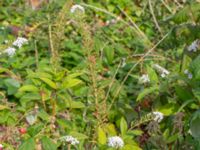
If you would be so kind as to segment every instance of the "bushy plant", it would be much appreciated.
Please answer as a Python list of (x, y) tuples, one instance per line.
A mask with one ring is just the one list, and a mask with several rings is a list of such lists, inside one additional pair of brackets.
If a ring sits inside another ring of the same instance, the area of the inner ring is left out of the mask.
[(2, 21), (0, 29), (0, 138), (0, 149), (39, 150), (68, 150), (72, 149), (83, 150), (106, 150), (119, 149), (123, 150), (178, 149), (200, 149), (200, 138), (200, 114), (199, 110), (200, 90), (200, 57), (199, 53), (200, 45), (200, 28), (199, 24), (200, 14), (200, 1), (171, 1), (117, 0), (97, 1), (93, 0), (84, 2), (76, 1), (54, 0), (38, 3), (19, 1), (6, 0), (0, 2), (0, 17)]

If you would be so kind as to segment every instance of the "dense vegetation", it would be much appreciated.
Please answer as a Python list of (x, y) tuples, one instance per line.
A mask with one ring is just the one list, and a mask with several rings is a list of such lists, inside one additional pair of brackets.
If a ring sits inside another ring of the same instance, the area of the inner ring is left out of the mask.
[(106, 0), (102, 1), (92, 0), (81, 1), (77, 0), (26, 0), (0, 0), (0, 7), (0, 138), (0, 149), (13, 150), (103, 150), (119, 149), (124, 150), (200, 150), (200, 145), (200, 58), (200, 2), (196, 0)]

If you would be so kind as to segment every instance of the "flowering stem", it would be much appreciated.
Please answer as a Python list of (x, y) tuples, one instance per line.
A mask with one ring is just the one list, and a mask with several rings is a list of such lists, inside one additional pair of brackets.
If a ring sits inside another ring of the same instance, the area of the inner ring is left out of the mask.
[(67, 147), (68, 150), (71, 150), (71, 144), (68, 144)]

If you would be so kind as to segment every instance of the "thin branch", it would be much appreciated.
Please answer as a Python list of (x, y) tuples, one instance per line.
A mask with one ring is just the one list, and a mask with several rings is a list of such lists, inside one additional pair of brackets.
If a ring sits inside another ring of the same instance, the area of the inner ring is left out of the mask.
[(148, 0), (150, 12), (151, 12), (154, 22), (156, 26), (156, 27), (161, 34), (162, 35), (163, 35), (162, 31), (159, 25), (155, 16), (151, 2), (151, 0)]
[(140, 62), (142, 62), (144, 58), (148, 56), (162, 41), (168, 36), (170, 32), (169, 31), (166, 35), (165, 33), (165, 37), (164, 35), (163, 38), (159, 41), (150, 49), (145, 53), (146, 54), (142, 56), (132, 67), (128, 72), (127, 74), (122, 81), (119, 88), (118, 89), (113, 99), (112, 100), (111, 104), (108, 110), (109, 110), (111, 109), (113, 104), (114, 104), (115, 100), (119, 94), (124, 84), (132, 72), (136, 67), (139, 63), (140, 65)]

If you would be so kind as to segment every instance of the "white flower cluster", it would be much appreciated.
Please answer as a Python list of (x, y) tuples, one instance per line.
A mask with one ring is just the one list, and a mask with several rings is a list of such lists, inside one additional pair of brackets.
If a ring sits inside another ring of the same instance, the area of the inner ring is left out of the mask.
[(163, 113), (159, 112), (153, 112), (154, 117), (154, 121), (157, 121), (159, 123), (163, 120), (164, 116)]
[(170, 74), (170, 72), (164, 68), (157, 64), (154, 64), (153, 66), (157, 71), (161, 73), (161, 77), (163, 77), (163, 78)]
[[(27, 39), (22, 37), (18, 37), (13, 43), (12, 45), (17, 47), (20, 48), (29, 41)], [(16, 48), (12, 47), (9, 47), (2, 52), (5, 53), (9, 56), (12, 57), (16, 52)], [(1, 52), (0, 54), (2, 54)]]
[(7, 55), (11, 57), (15, 54), (16, 50), (15, 48), (11, 47), (8, 48), (3, 51), (8, 54)]
[(124, 142), (121, 137), (117, 136), (112, 136), (114, 137), (109, 137), (108, 140), (108, 146), (114, 148), (122, 148), (124, 146)]
[(76, 5), (78, 4), (74, 5), (73, 5), (70, 10), (71, 13), (74, 13), (79, 12), (84, 13), (85, 11), (84, 7), (83, 7), (80, 5)]
[(186, 69), (185, 71), (184, 69), (184, 74), (186, 74), (188, 78), (188, 79), (192, 79), (193, 77), (192, 73), (190, 72)]
[(61, 138), (61, 140), (71, 144), (71, 145), (75, 145), (79, 144), (79, 142), (76, 137), (75, 139), (73, 136), (67, 135), (69, 136), (65, 136)]
[(139, 79), (139, 83), (149, 83), (150, 81), (148, 74), (143, 74)]
[(189, 46), (188, 46), (187, 50), (190, 52), (196, 52), (198, 50), (199, 46), (199, 40), (194, 40), (196, 41), (192, 42), (193, 43)]
[(29, 41), (27, 39), (22, 37), (18, 37), (13, 43), (13, 46), (17, 46), (16, 47), (20, 48)]

